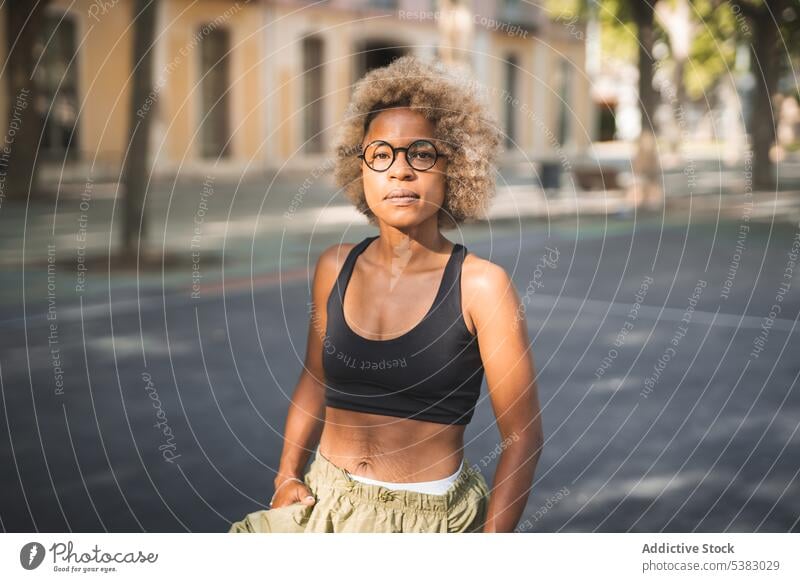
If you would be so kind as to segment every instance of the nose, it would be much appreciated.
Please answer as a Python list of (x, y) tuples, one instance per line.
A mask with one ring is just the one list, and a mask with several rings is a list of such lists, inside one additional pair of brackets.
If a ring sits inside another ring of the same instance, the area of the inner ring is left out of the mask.
[(389, 170), (390, 177), (396, 177), (402, 179), (407, 179), (414, 176), (414, 170), (408, 163), (406, 151), (398, 151), (395, 156), (395, 158)]

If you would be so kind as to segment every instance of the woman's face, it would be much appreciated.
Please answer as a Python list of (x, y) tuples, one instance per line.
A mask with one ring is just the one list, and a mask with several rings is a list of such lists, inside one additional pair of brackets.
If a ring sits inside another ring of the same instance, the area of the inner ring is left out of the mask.
[[(365, 195), (368, 206), (380, 221), (397, 228), (415, 226), (436, 215), (445, 201), (446, 171), (447, 159), (440, 154), (435, 165), (428, 170), (420, 171), (410, 166), (405, 151), (395, 153), (394, 163), (386, 170), (381, 172), (373, 171), (362, 159), (361, 166)], [(382, 140), (394, 147), (407, 147), (417, 140), (426, 139), (433, 143), (441, 154), (442, 149), (434, 138), (434, 126), (423, 115), (407, 108), (393, 108), (380, 113), (372, 120), (362, 144), (362, 152), (373, 141)], [(411, 198), (389, 198), (389, 194), (397, 194), (396, 190), (404, 190)]]

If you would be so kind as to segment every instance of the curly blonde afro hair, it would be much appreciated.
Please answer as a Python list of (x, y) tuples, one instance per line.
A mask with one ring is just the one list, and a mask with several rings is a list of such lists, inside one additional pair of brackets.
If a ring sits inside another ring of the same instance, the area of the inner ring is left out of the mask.
[(445, 199), (439, 214), (439, 228), (449, 229), (467, 220), (483, 217), (495, 192), (495, 168), (501, 139), (498, 125), (474, 85), (451, 71), (440, 61), (424, 61), (411, 55), (398, 58), (387, 66), (370, 71), (356, 85), (335, 142), (336, 160), (334, 178), (338, 186), (344, 189), (346, 196), (374, 226), (378, 221), (366, 202), (361, 173), (360, 158), (356, 157), (373, 118), (383, 110), (395, 107), (407, 107), (424, 115), (433, 125), (438, 150), (449, 157), (445, 176)]

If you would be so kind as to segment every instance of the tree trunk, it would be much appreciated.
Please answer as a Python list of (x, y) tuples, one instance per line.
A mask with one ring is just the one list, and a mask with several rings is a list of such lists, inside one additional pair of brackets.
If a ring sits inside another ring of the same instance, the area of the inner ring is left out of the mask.
[(752, 115), (750, 122), (753, 142), (753, 180), (755, 188), (764, 189), (772, 189), (776, 187), (775, 167), (770, 158), (770, 150), (776, 138), (776, 115), (773, 97), (777, 91), (779, 71), (779, 54), (776, 49), (778, 42), (778, 31), (767, 8), (763, 7), (752, 20), (754, 39), (753, 48), (754, 56), (752, 68), (756, 83)]
[(660, 206), (663, 202), (663, 192), (661, 186), (661, 174), (656, 145), (656, 137), (653, 125), (658, 96), (653, 86), (653, 76), (654, 62), (652, 51), (655, 38), (654, 17), (655, 2), (632, 2), (631, 6), (638, 33), (639, 55), (639, 80), (638, 85), (641, 116), (641, 131), (633, 164), (634, 178), (632, 189), (629, 195), (636, 206), (644, 202), (650, 207)]
[(686, 60), (680, 59), (675, 62), (674, 80), (673, 81), (675, 88), (674, 102), (671, 106), (675, 128), (670, 146), (673, 154), (679, 154), (683, 143), (684, 131), (689, 131), (686, 127), (686, 107), (687, 99), (684, 78)]
[(151, 177), (150, 156), (149, 150), (152, 106), (149, 102), (153, 85), (152, 62), (152, 50), (154, 40), (158, 0), (135, 0), (133, 15), (134, 20), (133, 83), (129, 113), (129, 136), (130, 146), (125, 163), (124, 177), (125, 181), (124, 225), (123, 230), (123, 253), (130, 258), (136, 255), (138, 250), (147, 239), (147, 223), (144, 203), (148, 183)]
[(42, 130), (42, 121), (36, 110), (38, 92), (32, 76), (39, 56), (34, 54), (35, 42), (44, 22), (45, 13), (49, 0), (30, 4), (17, 1), (8, 3), (6, 36), (8, 45), (7, 68), (7, 83), (8, 123), (0, 160), (0, 172), (6, 172), (5, 186), (0, 193), (10, 199), (25, 200), (31, 192), (34, 196), (38, 187), (36, 159), (37, 150)]
[(678, 0), (670, 3), (666, 2), (660, 2), (655, 5), (655, 15), (661, 26), (668, 36), (671, 55), (674, 64), (673, 79), (674, 95), (670, 95), (670, 107), (673, 117), (673, 125), (670, 131), (670, 149), (673, 154), (679, 154), (683, 139), (686, 121), (685, 117), (686, 91), (684, 80), (684, 74), (691, 47), (691, 42), (696, 26), (693, 20), (688, 0)]

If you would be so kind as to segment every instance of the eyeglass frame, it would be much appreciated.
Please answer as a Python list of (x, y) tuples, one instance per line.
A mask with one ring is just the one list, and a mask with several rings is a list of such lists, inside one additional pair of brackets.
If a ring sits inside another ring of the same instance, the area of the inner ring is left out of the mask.
[[(448, 158), (447, 154), (440, 153), (432, 141), (425, 139), (417, 139), (406, 147), (396, 147), (384, 140), (374, 140), (365, 146), (364, 151), (372, 145), (379, 142), (388, 145), (392, 151), (393, 157), (386, 169), (382, 170), (376, 170), (366, 161), (364, 152), (355, 155), (356, 157), (362, 159), (367, 166), (373, 171), (381, 173), (389, 170), (397, 158), (397, 152), (405, 152), (408, 165), (413, 169), (417, 171), (424, 172), (431, 170), (436, 164), (440, 157)], [(431, 145), (436, 156), (433, 163), (429, 168), (422, 170), (415, 168), (408, 160), (408, 149), (418, 142), (425, 142)]]

